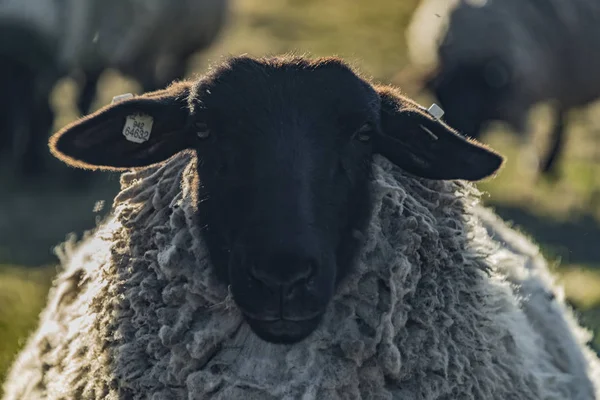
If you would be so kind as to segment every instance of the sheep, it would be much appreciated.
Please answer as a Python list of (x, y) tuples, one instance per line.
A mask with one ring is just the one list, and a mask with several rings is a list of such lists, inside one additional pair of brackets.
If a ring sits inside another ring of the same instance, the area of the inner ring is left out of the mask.
[[(188, 61), (196, 52), (206, 50), (217, 38), (224, 26), (229, 9), (229, 0), (142, 1), (70, 0), (59, 2), (51, 0), (0, 1), (0, 84), (2, 88), (0, 130), (6, 133), (0, 141), (0, 150), (7, 149), (13, 137), (13, 157), (24, 164), (22, 170), (30, 176), (37, 175), (44, 170), (43, 155), (46, 142), (53, 126), (55, 114), (49, 103), (52, 91), (60, 79), (71, 76), (79, 85), (80, 91), (77, 97), (77, 108), (82, 115), (88, 114), (96, 94), (99, 79), (105, 70), (112, 68), (140, 82), (144, 91), (156, 90), (175, 80), (183, 78)], [(88, 174), (75, 174), (75, 183), (80, 185), (88, 181), (80, 179)]]
[[(17, 358), (5, 385), (5, 400), (27, 398), (278, 399), (591, 399), (598, 393), (599, 362), (584, 344), (565, 334), (565, 345), (548, 348), (554, 333), (539, 329), (505, 270), (525, 270), (524, 258), (506, 250), (499, 258), (500, 241), (487, 235), (480, 212), (480, 196), (472, 182), (494, 176), (503, 164), (503, 157), (484, 145), (463, 137), (438, 118), (435, 107), (428, 111), (390, 86), (372, 84), (340, 58), (264, 57), (239, 56), (228, 59), (198, 79), (177, 82), (164, 89), (139, 96), (126, 96), (64, 128), (50, 138), (50, 152), (70, 166), (94, 170), (122, 171), (121, 188), (105, 221), (78, 246), (69, 242), (58, 250), (63, 263), (37, 328)], [(568, 356), (575, 364), (565, 362), (557, 348), (568, 348), (587, 357)], [(573, 321), (567, 331), (580, 329)]]
[[(592, 386), (586, 376), (585, 368), (587, 364), (586, 359), (593, 359), (591, 351), (585, 344), (592, 340), (592, 333), (579, 327), (573, 312), (566, 303), (564, 291), (555, 281), (554, 277), (550, 274), (547, 262), (541, 254), (539, 248), (529, 239), (515, 228), (511, 228), (489, 208), (477, 207), (475, 213), (491, 238), (499, 243), (501, 248), (497, 250), (494, 256), (499, 260), (499, 265), (503, 273), (515, 288), (516, 293), (524, 299), (523, 308), (532, 324), (543, 337), (546, 349), (562, 370), (573, 371), (573, 375), (581, 381), (577, 385), (584, 394), (588, 389), (586, 396), (579, 396), (573, 391), (564, 398), (595, 398)], [(515, 258), (520, 259), (518, 263), (513, 262)]]
[[(59, 23), (59, 17), (51, 1), (32, 0), (4, 1), (0, 3), (0, 94), (0, 153), (3, 153), (2, 159), (12, 158), (16, 162), (19, 173), (26, 176), (36, 175), (44, 168), (40, 161), (45, 154), (45, 145), (54, 120), (54, 113), (49, 103), (50, 93), (60, 74), (55, 48), (56, 43), (52, 39), (52, 35)], [(22, 12), (24, 8), (29, 9), (26, 13)]]
[(75, 75), (82, 85), (77, 107), (82, 115), (88, 114), (96, 93), (99, 78), (106, 69), (113, 68), (140, 83), (144, 92), (154, 91), (184, 77), (189, 60), (196, 53), (207, 49), (220, 35), (227, 21), (230, 0), (158, 0), (150, 1), (130, 0), (126, 1), (118, 0), (71, 0), (68, 9), (72, 22), (65, 31), (65, 43), (61, 46), (60, 59), (72, 71), (78, 71)]
[(536, 167), (542, 175), (555, 180), (560, 176), (557, 163), (563, 152), (568, 111), (589, 105), (600, 97), (600, 80), (595, 72), (600, 68), (600, 57), (595, 54), (600, 42), (600, 30), (597, 22), (600, 18), (600, 4), (593, 0), (502, 0), (426, 0), (421, 3), (407, 31), (407, 43), (415, 63), (425, 67), (434, 66), (434, 70), (424, 81), (424, 87), (431, 91), (446, 110), (446, 122), (466, 136), (479, 138), (488, 123), (495, 121), (504, 122), (521, 137), (527, 148), (532, 148), (532, 134), (527, 118), (533, 106), (543, 103), (553, 103), (554, 107), (549, 149)]

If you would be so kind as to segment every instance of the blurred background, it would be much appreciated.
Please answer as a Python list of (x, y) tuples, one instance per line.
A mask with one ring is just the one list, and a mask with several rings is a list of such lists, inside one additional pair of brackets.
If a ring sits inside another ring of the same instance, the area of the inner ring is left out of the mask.
[[(600, 106), (594, 102), (600, 93), (599, 65), (588, 74), (576, 62), (593, 67), (600, 44), (600, 13), (596, 4), (591, 11), (583, 7), (594, 0), (572, 1), (573, 8), (558, 0), (548, 1), (545, 9), (535, 10), (537, 0), (502, 1), (432, 0), (227, 0), (8, 0), (0, 4), (0, 382), (12, 358), (36, 323), (57, 268), (53, 248), (73, 232), (79, 237), (108, 212), (118, 188), (118, 175), (107, 173), (90, 173), (69, 169), (51, 157), (47, 149), (48, 136), (70, 122), (111, 102), (112, 96), (158, 89), (177, 78), (197, 76), (229, 54), (272, 55), (287, 52), (312, 56), (339, 55), (375, 82), (392, 83), (427, 107), (434, 101), (447, 111), (444, 119), (460, 130), (478, 138), (508, 156), (507, 164), (496, 179), (479, 184), (485, 202), (540, 243), (570, 303), (576, 308), (584, 324), (595, 332), (600, 328)], [(481, 120), (481, 125), (459, 127), (466, 120)], [(548, 153), (558, 153), (551, 168), (547, 164)], [(531, 30), (528, 36), (518, 29), (519, 22)], [(600, 349), (600, 335), (595, 335), (593, 346)], [(570, 29), (559, 29), (562, 18)], [(520, 17), (510, 18), (510, 11), (519, 13)], [(509, 11), (500, 13), (501, 2)], [(451, 14), (459, 6), (466, 9)], [(568, 44), (579, 43), (580, 50)]]

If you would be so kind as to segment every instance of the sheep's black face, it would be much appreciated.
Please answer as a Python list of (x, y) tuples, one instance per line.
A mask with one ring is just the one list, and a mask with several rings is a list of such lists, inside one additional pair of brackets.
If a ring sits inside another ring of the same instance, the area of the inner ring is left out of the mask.
[(338, 59), (311, 60), (281, 57), (257, 60), (240, 56), (229, 61), (197, 82), (179, 82), (166, 89), (113, 104), (65, 128), (50, 139), (52, 153), (70, 165), (91, 169), (124, 170), (162, 162), (183, 149), (193, 149), (198, 157), (198, 199), (199, 219), (216, 274), (224, 284), (230, 285), (236, 302), (254, 332), (268, 342), (293, 343), (303, 339), (316, 329), (340, 281), (349, 274), (360, 247), (360, 238), (371, 212), (370, 185), (372, 154), (379, 153), (407, 172), (421, 178), (478, 180), (493, 174), (502, 164), (502, 157), (472, 141), (468, 141), (391, 88), (373, 86), (361, 79)]
[(222, 281), (230, 285), (235, 300), (253, 329), (260, 337), (273, 342), (294, 342), (304, 338), (316, 328), (334, 292), (336, 285), (348, 272), (358, 248), (355, 232), (363, 229), (369, 213), (368, 184), (371, 167), (371, 136), (379, 125), (379, 98), (375, 91), (337, 61), (315, 66), (299, 63), (283, 67), (263, 65), (251, 60), (242, 60), (219, 72), (213, 79), (201, 83), (195, 90), (194, 116), (198, 129), (197, 150), (199, 157), (201, 213), (207, 226), (206, 235), (216, 272)]
[(484, 113), (483, 104), (484, 100), (482, 94), (477, 87), (472, 88), (462, 85), (455, 81), (444, 82), (434, 88), (433, 92), (445, 112), (444, 118), (447, 123), (462, 134), (474, 138), (478, 138), (483, 131), (486, 120)]
[(468, 65), (464, 65), (450, 69), (442, 69), (437, 76), (428, 83), (429, 88), (439, 101), (445, 112), (444, 118), (447, 123), (462, 134), (474, 138), (479, 138), (488, 123), (494, 120), (505, 120), (503, 113), (503, 105), (510, 86), (508, 69), (503, 64), (496, 61), (490, 61)]

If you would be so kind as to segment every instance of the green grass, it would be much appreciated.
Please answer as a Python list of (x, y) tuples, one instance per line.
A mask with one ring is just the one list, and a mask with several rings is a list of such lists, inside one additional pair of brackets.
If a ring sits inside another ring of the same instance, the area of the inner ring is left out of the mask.
[(568, 302), (575, 308), (577, 316), (581, 323), (594, 333), (592, 344), (597, 351), (600, 351), (600, 271), (599, 266), (584, 266), (570, 265), (572, 266), (560, 268), (555, 271), (558, 281), (564, 288)]
[(21, 348), (29, 334), (36, 327), (39, 312), (45, 303), (47, 294), (52, 278), (56, 271), (55, 267), (24, 268), (2, 265), (0, 269), (0, 382), (3, 381), (4, 376), (17, 351)]
[[(565, 174), (557, 184), (537, 180), (518, 163), (518, 141), (501, 127), (494, 128), (483, 139), (507, 156), (508, 162), (497, 178), (478, 185), (486, 192), (485, 201), (494, 206), (501, 215), (515, 222), (537, 240), (549, 258), (561, 260), (555, 272), (564, 284), (568, 299), (578, 308), (585, 323), (596, 330), (600, 327), (600, 253), (597, 249), (600, 237), (600, 113), (598, 106), (572, 114), (573, 125), (569, 127), (566, 158), (561, 162)], [(190, 77), (203, 72), (210, 65), (225, 56), (242, 54), (265, 55), (288, 52), (318, 56), (342, 56), (368, 77), (380, 82), (394, 81), (409, 95), (417, 95), (409, 74), (402, 74), (407, 64), (404, 30), (418, 0), (327, 0), (232, 0), (234, 11), (226, 31), (209, 51), (196, 57), (189, 73)], [(100, 185), (86, 191), (68, 191), (50, 182), (34, 185), (22, 185), (0, 175), (0, 185), (7, 194), (0, 196), (0, 209), (12, 212), (0, 214), (0, 263), (15, 265), (0, 267), (0, 380), (8, 364), (37, 321), (37, 315), (43, 305), (54, 267), (24, 269), (16, 266), (48, 264), (55, 261), (49, 250), (73, 230), (80, 232), (94, 225), (92, 209), (96, 200), (106, 200), (109, 206), (116, 189), (117, 178), (101, 174)], [(67, 78), (54, 90), (53, 103), (59, 112), (56, 129), (78, 117), (74, 110), (75, 86)], [(140, 86), (110, 71), (102, 77), (100, 93), (94, 107), (108, 104), (113, 96), (126, 92), (136, 92)], [(532, 114), (532, 122), (538, 141), (536, 147), (541, 152), (546, 144), (546, 132), (549, 126), (547, 107), (541, 107)], [(426, 106), (433, 100), (426, 93), (416, 98)], [(600, 336), (596, 336), (596, 343), (600, 345)]]
[(561, 268), (556, 271), (559, 281), (564, 288), (571, 303), (575, 305), (578, 309), (587, 309), (597, 307), (600, 303), (600, 270), (596, 267), (579, 266), (573, 265), (568, 268)]

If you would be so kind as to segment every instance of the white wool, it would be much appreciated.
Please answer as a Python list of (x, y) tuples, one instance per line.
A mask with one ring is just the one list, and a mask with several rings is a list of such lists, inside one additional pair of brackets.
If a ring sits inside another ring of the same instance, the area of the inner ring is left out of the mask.
[[(490, 239), (481, 224), (476, 190), (466, 183), (429, 181), (408, 176), (384, 158), (376, 155), (373, 165), (374, 214), (365, 234), (367, 238), (354, 271), (338, 289), (318, 330), (304, 341), (286, 346), (264, 343), (249, 330), (224, 286), (214, 279), (194, 208), (194, 159), (185, 153), (164, 164), (124, 175), (113, 213), (106, 223), (70, 255), (65, 255), (65, 267), (51, 293), (39, 327), (15, 363), (5, 387), (7, 400), (27, 398), (151, 399), (363, 399), (590, 399), (597, 390), (597, 358), (576, 338), (579, 326), (565, 313), (560, 299), (528, 303), (524, 298), (535, 296), (534, 285), (514, 286), (531, 274), (533, 283), (539, 278), (524, 265), (531, 258), (512, 250), (499, 253), (500, 241)], [(551, 315), (559, 335), (539, 328)], [(537, 268), (545, 272), (544, 261)]]

